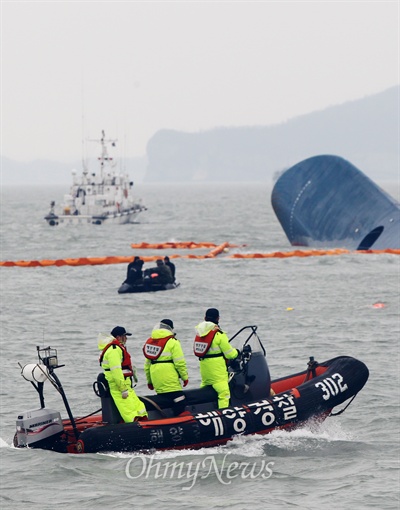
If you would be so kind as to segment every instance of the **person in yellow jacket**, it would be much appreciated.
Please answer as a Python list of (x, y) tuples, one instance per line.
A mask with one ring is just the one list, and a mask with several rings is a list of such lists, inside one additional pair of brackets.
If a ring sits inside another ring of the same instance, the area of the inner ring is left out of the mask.
[(112, 330), (110, 335), (100, 334), (98, 340), (98, 347), (101, 352), (99, 361), (109, 385), (111, 395), (124, 422), (130, 422), (147, 418), (147, 412), (144, 403), (137, 396), (132, 386), (132, 377), (137, 383), (136, 370), (132, 365), (131, 357), (125, 346), (127, 340), (127, 336), (131, 336), (131, 333), (126, 332), (125, 327), (117, 326)]
[(145, 357), (144, 369), (149, 389), (155, 390), (158, 395), (163, 395), (166, 399), (166, 405), (171, 405), (174, 413), (177, 416), (185, 411), (186, 398), (183, 392), (180, 380), (182, 380), (184, 388), (188, 383), (188, 372), (184, 356), (180, 342), (175, 336), (172, 319), (163, 319), (160, 323), (155, 326), (152, 331), (151, 337), (147, 339), (143, 347), (143, 353)]
[(228, 373), (226, 360), (232, 360), (238, 357), (239, 351), (231, 346), (227, 334), (222, 331), (219, 326), (219, 311), (213, 307), (207, 310), (203, 321), (195, 327), (197, 334), (194, 341), (194, 353), (200, 360), (201, 387), (208, 386), (212, 386), (218, 395), (218, 408), (222, 409), (228, 407), (230, 402), (230, 393), (228, 381)]

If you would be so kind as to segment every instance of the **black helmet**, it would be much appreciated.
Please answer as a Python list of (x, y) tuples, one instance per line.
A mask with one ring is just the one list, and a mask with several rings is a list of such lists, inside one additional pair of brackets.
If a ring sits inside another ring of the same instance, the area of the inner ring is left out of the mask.
[(218, 324), (219, 317), (219, 313), (218, 309), (214, 308), (208, 308), (205, 315), (205, 320), (208, 321)]

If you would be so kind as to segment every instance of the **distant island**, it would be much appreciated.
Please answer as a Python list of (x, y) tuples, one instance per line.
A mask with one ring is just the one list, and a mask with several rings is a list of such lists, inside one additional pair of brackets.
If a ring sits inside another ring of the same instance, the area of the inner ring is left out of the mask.
[(224, 127), (197, 133), (187, 133), (168, 130), (158, 131), (149, 141), (147, 147), (148, 165), (144, 182), (238, 181), (267, 181), (303, 159), (317, 155), (338, 155), (348, 160), (374, 180), (395, 180), (398, 176), (399, 138), (399, 97), (400, 87), (396, 86), (378, 94), (298, 117), (281, 124), (268, 126), (253, 126), (233, 128)]
[[(125, 160), (124, 167), (135, 181), (180, 183), (201, 182), (220, 182), (273, 181), (281, 172), (302, 160), (317, 155), (336, 155), (346, 159), (375, 181), (394, 181), (398, 179), (399, 134), (399, 108), (400, 86), (395, 86), (380, 93), (291, 119), (285, 123), (266, 126), (223, 127), (192, 133), (170, 130), (158, 130), (149, 141), (143, 158), (129, 158)], [(68, 165), (53, 161), (34, 161), (27, 163), (18, 162), (2, 157), (2, 185), (46, 183), (50, 185), (71, 184), (71, 168), (81, 169), (81, 162), (76, 162)]]

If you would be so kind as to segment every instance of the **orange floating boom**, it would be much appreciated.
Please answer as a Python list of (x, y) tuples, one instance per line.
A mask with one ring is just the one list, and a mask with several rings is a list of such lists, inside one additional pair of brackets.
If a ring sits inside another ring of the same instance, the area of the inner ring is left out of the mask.
[[(201, 242), (197, 243), (192, 241), (185, 242), (183, 241), (178, 242), (151, 243), (144, 242), (137, 244), (131, 244), (132, 249), (190, 249), (213, 248), (217, 248), (217, 245), (215, 243), (205, 242)], [(230, 245), (227, 243), (228, 246), (233, 247), (237, 247), (237, 245)]]
[(215, 248), (204, 257), (208, 258), (212, 258), (218, 255), (228, 248), (229, 244), (230, 243), (226, 242), (220, 245)]
[[(51, 260), (49, 259), (25, 261), (26, 260), (14, 261), (0, 261), (0, 267), (48, 267), (95, 265), (103, 265), (124, 263), (128, 263), (133, 260), (133, 256), (107, 256), (105, 257), (91, 257), (71, 258)], [(253, 253), (244, 254), (240, 253), (230, 255), (226, 258), (241, 259), (280, 258), (320, 256), (329, 256), (347, 254), (387, 254), (400, 255), (400, 249), (371, 250), (359, 251), (351, 251), (343, 249), (337, 249), (333, 250), (297, 250), (289, 252)], [(227, 247), (233, 246), (226, 242), (214, 248), (214, 249), (207, 254), (203, 255), (183, 255), (175, 254), (169, 258), (180, 258), (199, 259), (214, 258), (223, 252)], [(148, 256), (140, 258), (145, 262), (149, 262), (157, 260), (160, 256)]]

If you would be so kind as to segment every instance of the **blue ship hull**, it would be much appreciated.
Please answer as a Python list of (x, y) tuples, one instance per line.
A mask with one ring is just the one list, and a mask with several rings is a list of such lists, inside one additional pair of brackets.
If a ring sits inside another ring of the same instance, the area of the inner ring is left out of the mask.
[(337, 156), (321, 155), (304, 160), (285, 171), (276, 182), (272, 192), (271, 200), (274, 211), (292, 246), (342, 248), (353, 250), (380, 250), (400, 248), (400, 204), (390, 196), (359, 170), (346, 160)]

